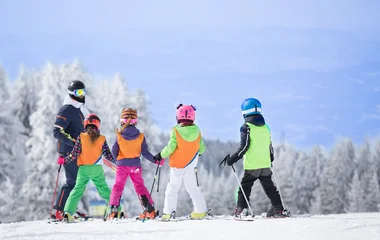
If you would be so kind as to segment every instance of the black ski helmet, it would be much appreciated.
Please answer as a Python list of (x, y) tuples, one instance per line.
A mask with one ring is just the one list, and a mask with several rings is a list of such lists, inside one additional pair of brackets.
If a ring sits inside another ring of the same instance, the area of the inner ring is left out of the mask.
[(84, 103), (85, 101), (85, 97), (81, 98), (77, 97), (69, 92), (73, 92), (75, 90), (81, 89), (85, 89), (85, 85), (82, 81), (76, 80), (75, 80), (71, 82), (68, 87), (69, 96), (73, 99), (79, 102)]

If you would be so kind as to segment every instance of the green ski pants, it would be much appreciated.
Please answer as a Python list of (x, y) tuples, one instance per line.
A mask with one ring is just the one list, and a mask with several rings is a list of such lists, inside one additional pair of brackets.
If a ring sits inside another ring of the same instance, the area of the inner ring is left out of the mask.
[(110, 197), (111, 191), (106, 182), (105, 179), (104, 171), (101, 165), (84, 165), (79, 167), (78, 173), (76, 181), (76, 184), (74, 188), (71, 192), (66, 203), (64, 208), (64, 212), (66, 212), (72, 215), (76, 212), (76, 208), (84, 193), (86, 186), (90, 180), (92, 180), (97, 189), (99, 194), (108, 204)]

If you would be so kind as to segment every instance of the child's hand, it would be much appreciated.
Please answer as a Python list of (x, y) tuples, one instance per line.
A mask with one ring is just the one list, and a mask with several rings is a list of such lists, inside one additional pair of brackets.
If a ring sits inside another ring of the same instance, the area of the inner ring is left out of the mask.
[(159, 153), (157, 154), (153, 157), (155, 161), (156, 160), (157, 161), (162, 159), (161, 154)]
[(156, 164), (161, 166), (164, 165), (165, 159), (160, 159), (162, 160), (156, 160), (155, 163)]
[(59, 156), (57, 160), (57, 162), (59, 165), (63, 165), (65, 163), (65, 159), (61, 156)]
[(237, 162), (237, 155), (235, 154), (231, 155), (233, 156), (228, 155), (227, 160), (227, 164), (228, 166), (232, 166), (233, 164)]

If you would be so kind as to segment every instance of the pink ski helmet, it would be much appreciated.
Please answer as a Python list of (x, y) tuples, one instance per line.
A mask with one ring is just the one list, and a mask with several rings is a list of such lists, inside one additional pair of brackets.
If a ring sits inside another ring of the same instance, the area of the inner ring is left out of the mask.
[(182, 121), (191, 120), (189, 121), (194, 121), (195, 119), (195, 114), (196, 108), (192, 105), (187, 105), (179, 104), (178, 108), (177, 106), (176, 117), (178, 122)]

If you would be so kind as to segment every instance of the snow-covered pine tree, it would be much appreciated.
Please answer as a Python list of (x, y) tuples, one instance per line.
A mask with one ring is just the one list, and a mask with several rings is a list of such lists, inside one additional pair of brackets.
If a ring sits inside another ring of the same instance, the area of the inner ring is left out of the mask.
[(321, 200), (320, 193), (321, 186), (321, 182), (323, 178), (324, 169), (327, 164), (327, 154), (321, 146), (318, 145), (314, 146), (310, 154), (309, 155), (309, 163), (312, 163), (312, 169), (309, 169), (316, 175), (312, 178), (314, 186), (315, 187), (312, 193), (313, 197), (312, 198), (311, 204), (310, 213), (316, 214), (320, 212)]
[(292, 183), (289, 179), (291, 180), (294, 169), (296, 159), (298, 158), (299, 152), (289, 145), (285, 143), (278, 146), (274, 148), (274, 155), (273, 169), (277, 178), (276, 186), (280, 189), (284, 202), (285, 207), (291, 212), (295, 210), (295, 205), (292, 201), (293, 188)]
[(344, 213), (346, 208), (348, 207), (349, 201), (348, 194), (350, 190), (351, 186), (350, 186), (354, 174), (355, 160), (355, 152), (352, 141), (349, 139), (342, 139), (334, 148), (332, 156), (327, 165), (325, 169), (324, 177), (322, 181), (321, 190), (321, 213), (325, 214), (334, 213)]
[(318, 183), (316, 180), (316, 173), (317, 169), (315, 167), (315, 163), (311, 160), (305, 152), (301, 152), (298, 157), (295, 166), (292, 179), (291, 181), (293, 185), (293, 198), (292, 202), (296, 204), (295, 208), (294, 213), (304, 214), (310, 212), (311, 204), (312, 199), (313, 201), (313, 193), (316, 188)]
[(8, 82), (8, 78), (4, 68), (0, 65), (0, 99), (2, 102), (2, 103), (9, 100), (10, 97), (9, 92)]
[(21, 121), (24, 127), (23, 134), (29, 138), (31, 133), (30, 118), (31, 114), (36, 111), (37, 96), (40, 89), (37, 85), (37, 81), (40, 81), (41, 77), (41, 71), (27, 69), (23, 66), (20, 66), (19, 74), (15, 82), (15, 91), (18, 93), (12, 96), (11, 95), (12, 100), (13, 112), (17, 118)]
[[(22, 202), (18, 195), (18, 191), (21, 186), (23, 173), (25, 165), (24, 164), (24, 156), (22, 147), (25, 140), (24, 136), (21, 134), (22, 130), (22, 125), (20, 121), (12, 115), (12, 108), (3, 107), (0, 113), (0, 187), (1, 191), (0, 206), (0, 221), (4, 222), (22, 220), (21, 215), (15, 213), (14, 209), (18, 209), (22, 204)], [(0, 64), (0, 101), (3, 106), (12, 106), (9, 92), (7, 76), (3, 67)]]
[(63, 99), (63, 94), (61, 84), (62, 80), (59, 74), (60, 73), (56, 66), (49, 62), (44, 67), (40, 86), (41, 90), (38, 95), (37, 106), (36, 111), (31, 115), (30, 122), (32, 129), (31, 137), (27, 143), (31, 150), (28, 156), (29, 167), (27, 179), (23, 187), (23, 195), (28, 197), (28, 202), (24, 204), (29, 214), (26, 215), (28, 220), (40, 219), (48, 216), (48, 211), (50, 208), (58, 166), (56, 162), (57, 157), (56, 142), (52, 134), (53, 124), (55, 120), (57, 111), (61, 107)]
[(358, 175), (360, 181), (364, 180), (363, 177), (363, 175), (367, 172), (369, 168), (373, 167), (372, 164), (372, 156), (370, 143), (368, 139), (366, 139), (362, 146), (361, 146), (358, 154), (355, 160), (356, 166), (357, 171)]
[[(380, 209), (380, 188), (378, 183), (378, 179), (377, 172), (375, 171), (368, 171), (372, 173), (372, 177), (369, 182), (366, 189), (365, 190), (366, 193), (364, 199), (366, 210), (366, 211), (371, 212), (378, 212)], [(370, 174), (368, 174), (369, 178)]]
[(367, 138), (366, 140), (360, 148), (359, 152), (355, 160), (355, 173), (357, 176), (354, 175), (351, 185), (350, 196), (349, 194), (350, 200), (350, 204), (347, 212), (365, 212), (367, 208), (366, 203), (367, 205), (366, 196), (372, 192), (372, 189), (369, 189), (369, 184), (372, 179), (374, 172), (372, 164), (373, 163), (372, 158), (370, 142)]
[(378, 172), (376, 172), (378, 179), (378, 183), (380, 186), (380, 140), (378, 140), (375, 146), (374, 151), (373, 157), (372, 160), (373, 161), (372, 164), (373, 169), (374, 169)]
[(364, 201), (365, 199), (365, 193), (366, 189), (364, 183), (360, 181), (358, 170), (356, 170), (354, 174), (354, 176), (351, 183), (351, 187), (349, 192), (348, 195), (349, 200), (349, 204), (346, 209), (347, 209), (347, 212), (365, 212), (365, 207), (366, 202)]

